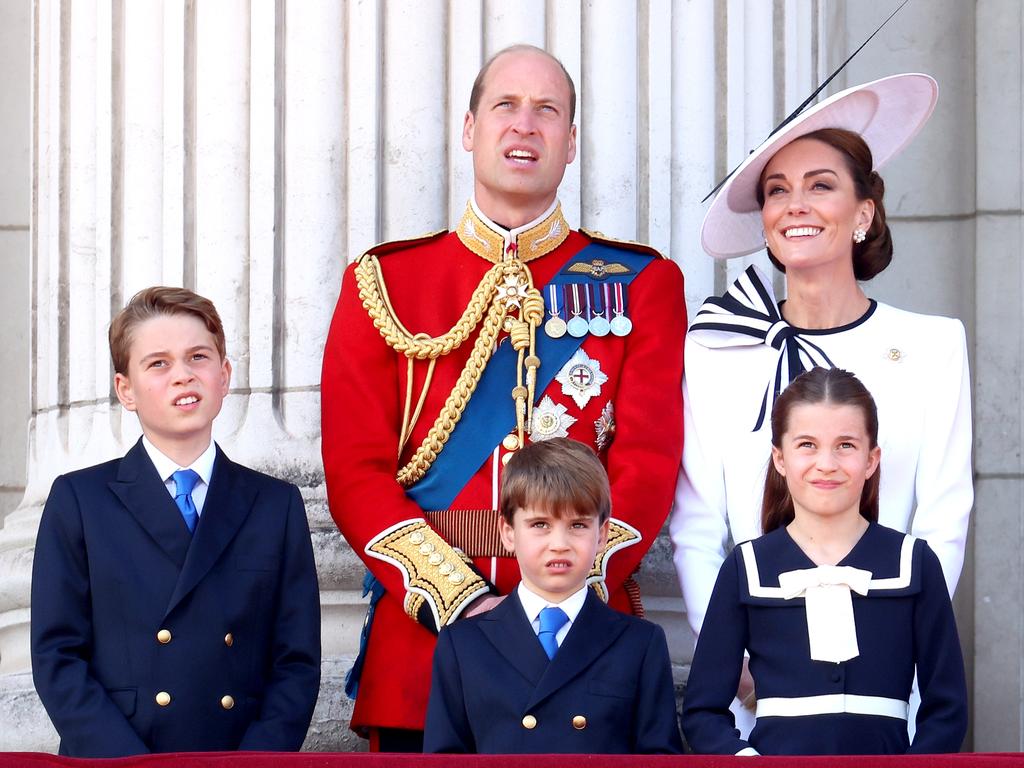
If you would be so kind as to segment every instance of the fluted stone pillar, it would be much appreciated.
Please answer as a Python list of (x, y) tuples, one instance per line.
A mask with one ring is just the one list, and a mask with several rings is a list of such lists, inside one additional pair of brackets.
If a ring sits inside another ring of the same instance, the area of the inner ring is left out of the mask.
[[(973, 593), (975, 657), (973, 696), (974, 748), (980, 751), (1024, 751), (1024, 545), (1021, 521), (1024, 510), (1024, 366), (1024, 174), (1024, 9), (1014, 0), (987, 0), (978, 3), (975, 25), (977, 100), (973, 143), (965, 149), (977, 153), (976, 184), (967, 186), (977, 208), (975, 225), (964, 239), (976, 255), (975, 287), (977, 346), (975, 361), (978, 437), (976, 452), (975, 584)], [(943, 172), (946, 183), (958, 186), (955, 166)], [(970, 142), (971, 130), (960, 134), (965, 144)]]

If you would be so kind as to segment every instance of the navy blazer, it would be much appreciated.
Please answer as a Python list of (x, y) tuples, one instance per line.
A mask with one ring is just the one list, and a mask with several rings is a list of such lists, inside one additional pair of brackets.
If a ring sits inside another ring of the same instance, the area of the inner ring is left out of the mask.
[(302, 497), (294, 486), (231, 462), (218, 447), (206, 500), (195, 533), (191, 535), (140, 441), (122, 458), (56, 478), (45, 506), (36, 542), (31, 595), (31, 638), (33, 677), (39, 695), (60, 736), (60, 755), (107, 757), (150, 752), (234, 750), (297, 750), (304, 740), (318, 694), (320, 671), (320, 595)]
[(491, 611), (450, 625), (441, 630), (433, 660), (433, 676), (426, 719), (424, 752), (495, 753), (680, 753), (682, 748), (677, 719), (671, 667), (664, 632), (658, 625), (612, 610), (591, 591), (555, 657), (549, 661), (532, 628), (515, 591)]

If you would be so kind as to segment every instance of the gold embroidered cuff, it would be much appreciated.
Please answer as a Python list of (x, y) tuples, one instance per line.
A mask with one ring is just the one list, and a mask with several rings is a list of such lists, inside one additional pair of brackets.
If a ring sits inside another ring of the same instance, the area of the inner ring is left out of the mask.
[(606, 578), (608, 561), (615, 552), (638, 543), (643, 540), (639, 530), (622, 521), (611, 517), (609, 528), (608, 540), (604, 548), (598, 552), (586, 583), (593, 588), (606, 603), (609, 597), (605, 582)]
[(407, 593), (404, 601), (405, 613), (434, 632), (454, 621), (469, 603), (490, 591), (490, 586), (471, 565), (467, 558), (451, 546), (422, 519), (412, 519), (397, 524), (379, 534), (366, 545), (365, 550), (367, 554), (397, 567), (402, 573)]

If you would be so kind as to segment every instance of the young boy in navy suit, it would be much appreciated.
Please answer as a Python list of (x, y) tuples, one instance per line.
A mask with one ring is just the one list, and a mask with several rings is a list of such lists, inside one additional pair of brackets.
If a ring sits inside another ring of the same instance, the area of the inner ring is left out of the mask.
[(442, 628), (434, 655), (432, 681), (425, 727), (424, 751), (474, 753), (680, 753), (682, 749), (677, 720), (670, 662), (664, 632), (658, 625), (611, 610), (587, 584), (602, 577), (593, 571), (596, 553), (606, 545), (609, 530), (610, 494), (607, 474), (592, 448), (570, 439), (558, 438), (529, 444), (511, 458), (504, 473), (498, 524), (503, 545), (516, 556), (523, 579), (516, 590), (487, 612)]
[(60, 753), (77, 757), (110, 757), (151, 752), (245, 750), (298, 750), (304, 739), (318, 694), (320, 671), (320, 617), (318, 584), (304, 506), (297, 487), (233, 463), (212, 441), (212, 424), (229, 389), (231, 370), (221, 321), (211, 301), (181, 288), (152, 287), (137, 293), (109, 327), (117, 399), (139, 417), (144, 437), (122, 458), (56, 478), (43, 511), (35, 549), (31, 603), (32, 670), (36, 689), (61, 738)]

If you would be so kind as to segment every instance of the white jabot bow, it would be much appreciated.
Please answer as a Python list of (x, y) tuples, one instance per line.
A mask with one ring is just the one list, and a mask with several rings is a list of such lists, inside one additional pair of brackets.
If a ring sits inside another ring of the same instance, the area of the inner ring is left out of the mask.
[(859, 653), (853, 611), (851, 590), (863, 596), (868, 593), (872, 576), (870, 571), (847, 566), (824, 566), (786, 572), (779, 575), (779, 583), (786, 600), (804, 596), (810, 645), (810, 656), (814, 660), (838, 663), (857, 657)]
[(783, 319), (773, 292), (771, 281), (756, 265), (750, 265), (722, 297), (709, 297), (698, 311), (688, 330), (688, 337), (709, 348), (766, 345), (779, 351), (775, 374), (767, 385), (753, 431), (759, 431), (768, 419), (776, 398), (797, 375), (816, 367), (831, 368), (835, 366), (823, 349), (811, 341), (808, 335), (799, 333)]

